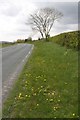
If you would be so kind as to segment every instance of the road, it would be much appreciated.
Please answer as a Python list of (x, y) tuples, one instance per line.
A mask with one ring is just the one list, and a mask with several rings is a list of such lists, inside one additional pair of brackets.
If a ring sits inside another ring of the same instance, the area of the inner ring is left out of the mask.
[(2, 97), (3, 101), (6, 99), (9, 93), (10, 89), (11, 89), (14, 82), (17, 78), (21, 71), (24, 65), (30, 54), (32, 50), (33, 46), (29, 44), (19, 44), (15, 45), (8, 47), (2, 49)]

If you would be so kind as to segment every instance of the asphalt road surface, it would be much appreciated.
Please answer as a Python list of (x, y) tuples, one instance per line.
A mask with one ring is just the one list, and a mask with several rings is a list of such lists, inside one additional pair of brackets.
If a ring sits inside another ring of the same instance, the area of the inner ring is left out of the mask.
[(8, 47), (2, 49), (2, 95), (3, 103), (6, 97), (7, 97), (9, 92), (12, 87), (13, 84), (16, 79), (17, 81), (17, 77), (20, 73), (23, 67), (29, 56), (30, 55), (33, 48), (33, 46), (29, 44), (19, 44), (15, 45)]

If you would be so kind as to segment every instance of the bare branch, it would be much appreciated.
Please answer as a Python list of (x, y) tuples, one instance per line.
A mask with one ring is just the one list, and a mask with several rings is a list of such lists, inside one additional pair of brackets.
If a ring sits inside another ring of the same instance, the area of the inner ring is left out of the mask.
[(50, 8), (45, 8), (41, 9), (37, 11), (34, 11), (36, 12), (32, 15), (30, 15), (29, 22), (29, 23), (32, 27), (32, 30), (36, 30), (36, 31), (40, 32), (41, 36), (46, 38), (47, 40), (47, 36), (48, 36), (50, 32), (52, 27), (53, 27), (54, 21), (58, 20), (59, 19), (63, 16), (61, 12), (57, 11), (56, 9)]

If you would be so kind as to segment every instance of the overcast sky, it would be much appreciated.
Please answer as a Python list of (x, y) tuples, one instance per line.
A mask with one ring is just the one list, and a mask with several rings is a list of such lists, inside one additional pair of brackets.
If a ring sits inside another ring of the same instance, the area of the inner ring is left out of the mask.
[(69, 2), (64, 0), (64, 2), (60, 1), (61, 0), (56, 0), (56, 2), (53, 0), (35, 0), (37, 1), (31, 0), (0, 0), (0, 41), (16, 41), (18, 39), (24, 39), (28, 37), (32, 37), (33, 39), (37, 39), (37, 37), (40, 37), (40, 34), (36, 34), (38, 33), (32, 31), (30, 26), (28, 26), (24, 23), (26, 22), (28, 18), (30, 13), (33, 13), (34, 10), (43, 7), (50, 7), (54, 8), (63, 13), (63, 18), (59, 20), (60, 21), (54, 23), (53, 28), (51, 31), (51, 36), (61, 33), (70, 31), (74, 31), (78, 29), (78, 1), (76, 0), (73, 2), (69, 0)]

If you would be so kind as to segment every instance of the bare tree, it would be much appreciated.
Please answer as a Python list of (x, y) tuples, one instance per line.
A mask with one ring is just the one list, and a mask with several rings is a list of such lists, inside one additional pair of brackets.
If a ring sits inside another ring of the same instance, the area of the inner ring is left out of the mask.
[(39, 10), (34, 12), (34, 14), (30, 15), (29, 22), (30, 26), (31, 24), (32, 30), (36, 30), (36, 31), (40, 32), (40, 33), (42, 37), (42, 38), (46, 38), (46, 41), (48, 37), (49, 37), (52, 26), (53, 28), (54, 21), (55, 21), (62, 17), (63, 15), (63, 14), (55, 9), (51, 8), (43, 8)]

